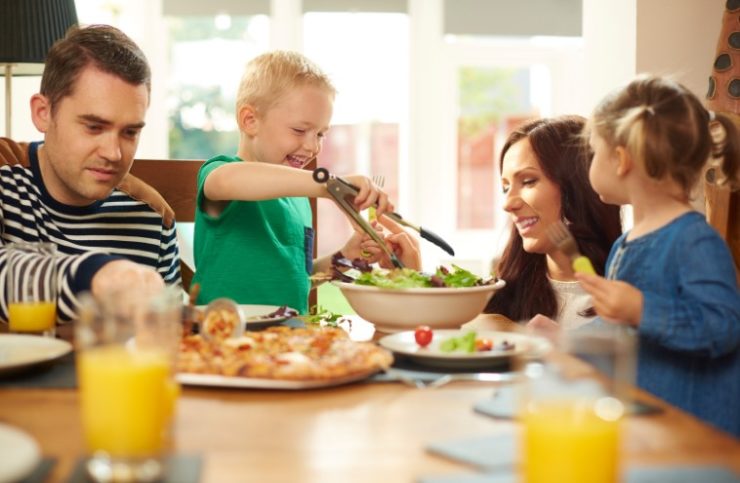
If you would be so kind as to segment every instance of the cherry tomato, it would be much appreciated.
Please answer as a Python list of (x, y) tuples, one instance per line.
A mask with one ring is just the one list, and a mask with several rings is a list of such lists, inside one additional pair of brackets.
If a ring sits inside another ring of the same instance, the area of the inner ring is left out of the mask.
[(493, 348), (493, 342), (489, 339), (476, 339), (475, 341), (476, 351), (491, 351)]
[(431, 343), (433, 337), (433, 333), (430, 327), (425, 325), (417, 327), (414, 332), (415, 340), (418, 345), (422, 347), (425, 347)]

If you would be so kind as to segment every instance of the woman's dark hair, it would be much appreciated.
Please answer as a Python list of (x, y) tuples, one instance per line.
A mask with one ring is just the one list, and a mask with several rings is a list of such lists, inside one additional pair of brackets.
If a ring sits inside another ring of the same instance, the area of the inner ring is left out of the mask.
[[(563, 116), (529, 121), (510, 134), (502, 150), (499, 165), (502, 170), (504, 156), (513, 145), (527, 138), (545, 176), (559, 187), (561, 194), (561, 218), (565, 220), (578, 243), (580, 251), (591, 260), (597, 272), (603, 274), (607, 256), (613, 243), (621, 233), (619, 206), (604, 204), (589, 183), (588, 172), (592, 155), (582, 135), (586, 120), (579, 116)], [(495, 294), (485, 309), (485, 313), (498, 313), (516, 321), (530, 318), (539, 313), (552, 318), (557, 316), (558, 306), (556, 295), (547, 278), (546, 255), (526, 252), (516, 227), (512, 226), (508, 243), (496, 268), (496, 275), (506, 281), (506, 286)]]

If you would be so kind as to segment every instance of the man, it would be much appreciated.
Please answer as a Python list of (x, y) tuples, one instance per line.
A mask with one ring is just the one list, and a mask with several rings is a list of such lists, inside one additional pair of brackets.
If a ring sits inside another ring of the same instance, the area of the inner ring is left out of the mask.
[[(37, 129), (44, 134), (44, 142), (22, 145), (0, 138), (0, 219), (2, 231), (0, 253), (0, 280), (5, 281), (6, 243), (21, 241), (46, 241), (56, 244), (58, 252), (58, 316), (61, 321), (74, 318), (78, 293), (90, 291), (97, 296), (114, 291), (138, 290), (159, 291), (167, 284), (180, 284), (179, 258), (172, 210), (155, 190), (129, 174), (149, 103), (151, 75), (145, 55), (134, 42), (119, 30), (109, 26), (98, 25), (73, 29), (49, 50), (39, 93), (31, 97), (32, 120)], [(6, 290), (0, 290), (0, 320), (7, 321)]]

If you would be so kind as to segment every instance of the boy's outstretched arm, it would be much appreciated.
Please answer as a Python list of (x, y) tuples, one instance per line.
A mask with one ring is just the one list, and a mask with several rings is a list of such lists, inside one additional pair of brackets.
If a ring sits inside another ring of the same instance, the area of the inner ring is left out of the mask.
[(600, 317), (608, 321), (616, 323), (626, 324), (636, 327), (640, 324), (643, 308), (643, 293), (633, 286), (625, 282), (617, 280), (608, 280), (600, 276), (576, 272), (575, 276), (582, 286), (592, 297), (594, 309)]
[[(273, 164), (249, 162), (227, 163), (213, 170), (207, 177), (204, 184), (204, 195), (210, 201), (229, 201), (233, 200), (254, 201), (286, 197), (298, 197), (325, 198), (329, 197), (325, 184), (314, 182), (311, 171)], [(342, 177), (360, 189), (354, 201), (355, 206), (360, 211), (377, 205), (378, 214), (393, 210), (393, 205), (389, 203), (387, 195), (366, 176), (356, 175)]]

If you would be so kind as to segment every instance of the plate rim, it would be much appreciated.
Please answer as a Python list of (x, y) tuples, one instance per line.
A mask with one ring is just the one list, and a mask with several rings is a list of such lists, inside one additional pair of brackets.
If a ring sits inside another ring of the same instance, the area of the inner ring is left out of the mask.
[[(239, 308), (241, 317), (244, 321), (244, 330), (258, 329), (265, 328), (281, 323), (291, 318), (291, 316), (283, 316), (266, 319), (252, 320), (248, 320), (246, 314), (245, 316), (243, 307), (258, 307), (273, 308), (266, 313), (266, 314), (274, 311), (284, 306), (283, 305), (260, 304), (236, 304)], [(195, 305), (196, 309), (204, 310), (207, 306), (206, 304)], [(285, 306), (289, 309), (296, 310), (289, 306)]]
[(295, 390), (324, 388), (338, 386), (367, 379), (382, 369), (373, 369), (337, 378), (327, 379), (295, 380), (282, 379), (250, 378), (212, 374), (177, 372), (176, 377), (177, 381), (184, 385), (193, 386), (238, 388), (245, 389), (262, 389)]
[(73, 345), (67, 341), (60, 339), (48, 337), (32, 335), (4, 333), (0, 335), (0, 347), (6, 342), (13, 339), (22, 341), (31, 342), (26, 346), (31, 348), (46, 344), (52, 347), (56, 346), (56, 351), (51, 354), (46, 354), (31, 359), (18, 362), (10, 362), (0, 361), (0, 375), (7, 372), (13, 372), (22, 368), (30, 367), (52, 361), (60, 358), (73, 351)]
[(473, 331), (480, 337), (505, 336), (533, 341), (532, 347), (527, 350), (523, 349), (519, 351), (498, 352), (494, 354), (483, 352), (477, 352), (470, 354), (441, 353), (427, 354), (417, 351), (402, 351), (388, 346), (388, 341), (395, 338), (406, 337), (413, 337), (414, 331), (410, 330), (401, 331), (386, 335), (378, 340), (378, 344), (393, 353), (420, 361), (432, 361), (447, 362), (452, 364), (469, 362), (471, 365), (482, 364), (488, 361), (496, 361), (517, 356), (536, 357), (549, 351), (552, 347), (545, 338), (531, 335), (514, 332), (487, 330), (457, 329), (433, 329), (433, 332), (441, 332), (445, 335), (462, 334)]
[[(0, 422), (0, 433), (15, 439), (15, 444), (11, 445), (11, 453), (15, 448), (16, 454), (10, 455), (12, 460), (16, 463), (16, 468), (10, 468), (14, 471), (3, 475), (0, 467), (0, 479), (12, 481), (18, 481), (29, 476), (41, 460), (41, 450), (37, 441), (26, 431), (16, 426), (6, 423)], [(17, 452), (18, 448), (24, 447), (30, 451), (26, 455), (27, 461), (19, 460)]]

